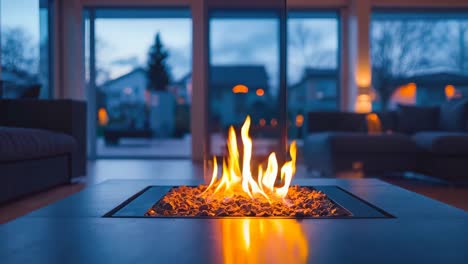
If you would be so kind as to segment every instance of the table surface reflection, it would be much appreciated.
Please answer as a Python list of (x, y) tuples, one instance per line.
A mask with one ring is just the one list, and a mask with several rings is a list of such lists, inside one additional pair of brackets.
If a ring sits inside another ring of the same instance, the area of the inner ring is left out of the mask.
[[(304, 185), (336, 185), (370, 202), (395, 216), (397, 218), (363, 219), (277, 219), (259, 218), (221, 219), (101, 218), (104, 214), (129, 197), (149, 185), (179, 185), (181, 181), (120, 180), (110, 181), (90, 187), (81, 192), (0, 227), (0, 263), (466, 263), (468, 253), (465, 248), (468, 243), (468, 218), (466, 212), (428, 198), (374, 179), (345, 180), (327, 179), (304, 180), (295, 182)], [(188, 185), (199, 183), (191, 180), (183, 183)]]

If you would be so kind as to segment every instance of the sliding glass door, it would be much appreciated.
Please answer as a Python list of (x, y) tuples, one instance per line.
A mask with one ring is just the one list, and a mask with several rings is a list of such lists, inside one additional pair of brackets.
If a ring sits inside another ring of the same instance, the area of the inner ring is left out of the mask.
[(192, 29), (190, 11), (186, 9), (133, 9), (113, 8), (111, 9), (87, 9), (85, 22), (88, 95), (90, 103), (91, 148), (98, 157), (145, 158), (189, 158), (191, 154), (190, 117), (191, 93), (191, 67)]

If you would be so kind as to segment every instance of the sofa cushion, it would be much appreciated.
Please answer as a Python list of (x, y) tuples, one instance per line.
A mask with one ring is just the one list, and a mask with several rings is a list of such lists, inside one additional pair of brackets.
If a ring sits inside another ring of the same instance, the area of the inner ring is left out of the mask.
[(361, 114), (346, 112), (310, 112), (308, 115), (308, 132), (340, 131), (347, 132), (367, 132), (366, 119), (366, 114)]
[(415, 106), (399, 105), (397, 111), (397, 131), (403, 133), (412, 134), (421, 131), (434, 131), (438, 129), (439, 109), (438, 107), (425, 107)]
[(437, 131), (435, 132), (420, 132), (413, 135), (414, 140), (418, 146), (432, 153), (450, 155), (468, 155), (468, 133), (446, 132), (441, 132)]
[(41, 158), (55, 156), (72, 152), (76, 147), (76, 142), (74, 138), (68, 135), (40, 129), (21, 128), (11, 127), (0, 127), (0, 161), (16, 161)]
[(440, 109), (439, 128), (440, 130), (456, 132), (455, 131), (461, 132), (459, 131), (468, 131), (468, 99), (459, 99), (457, 100), (451, 100), (441, 105)]
[(408, 135), (396, 133), (388, 134), (370, 134), (346, 132), (325, 132), (323, 133), (315, 133), (311, 134), (307, 137), (305, 146), (309, 152), (313, 152), (328, 151), (344, 153), (416, 153), (421, 151)]

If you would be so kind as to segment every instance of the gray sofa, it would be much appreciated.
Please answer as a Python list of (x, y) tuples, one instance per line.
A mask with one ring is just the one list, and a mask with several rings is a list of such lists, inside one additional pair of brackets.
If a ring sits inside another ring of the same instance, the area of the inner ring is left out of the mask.
[(396, 111), (381, 113), (377, 113), (382, 123), (383, 133), (377, 134), (367, 134), (366, 115), (362, 114), (342, 112), (312, 112), (308, 114), (308, 121), (307, 134), (304, 141), (304, 159), (309, 170), (315, 170), (327, 175), (333, 175), (338, 172), (358, 169), (371, 174), (411, 171), (441, 178), (452, 181), (468, 181), (468, 100), (452, 100), (438, 107), (432, 107), (400, 106)]
[(84, 175), (86, 171), (86, 103), (69, 100), (43, 100), (23, 99), (21, 100), (0, 100), (0, 203), (14, 199), (30, 193), (37, 192), (61, 184), (69, 183), (72, 178)]

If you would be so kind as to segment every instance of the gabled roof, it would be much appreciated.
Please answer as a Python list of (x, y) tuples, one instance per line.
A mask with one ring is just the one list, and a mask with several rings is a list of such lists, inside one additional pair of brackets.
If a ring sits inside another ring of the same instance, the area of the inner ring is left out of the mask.
[(336, 77), (338, 70), (333, 68), (307, 68), (304, 70), (304, 74), (303, 78), (320, 77)]
[(38, 81), (34, 78), (35, 77), (30, 75), (25, 72), (14, 72), (7, 69), (2, 69), (1, 76), (1, 80), (5, 83), (10, 83), (16, 85), (26, 85), (37, 82)]
[(128, 77), (129, 76), (137, 74), (145, 74), (146, 76), (146, 70), (140, 67), (138, 67), (129, 72), (114, 79), (108, 81), (101, 85), (99, 86), (104, 87), (110, 85), (123, 79)]
[(337, 78), (338, 71), (337, 69), (323, 68), (306, 68), (304, 71), (303, 76), (298, 82), (290, 86), (290, 90), (291, 88), (293, 89), (303, 84), (309, 80), (315, 78), (328, 78), (333, 79)]
[[(268, 76), (264, 65), (234, 65), (232, 66), (212, 66), (210, 74), (211, 78), (211, 83), (216, 86), (225, 87), (230, 90), (235, 84), (243, 84), (257, 88), (268, 88)], [(147, 74), (144, 68), (136, 68), (130, 72), (112, 80), (110, 80), (100, 86), (105, 87), (129, 76), (135, 74)], [(191, 72), (172, 84), (182, 84), (189, 78), (191, 78), (192, 74)]]
[(172, 83), (172, 84), (177, 85), (184, 85), (188, 80), (189, 79), (192, 77), (192, 73), (190, 72), (188, 73), (187, 73), (182, 77), (178, 80)]
[(249, 86), (247, 87), (260, 88), (264, 88), (264, 89), (268, 87), (268, 76), (266, 72), (265, 66), (261, 65), (244, 65), (222, 66), (218, 65), (213, 67), (212, 65), (210, 75), (211, 84), (215, 86), (225, 87), (227, 89), (232, 89), (233, 85), (242, 84)]

